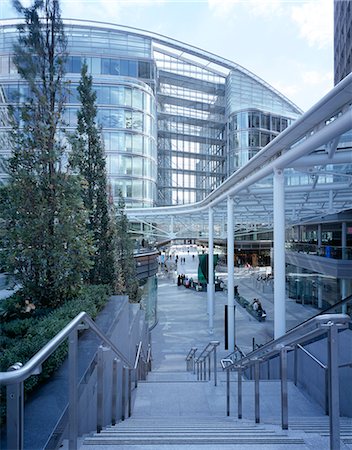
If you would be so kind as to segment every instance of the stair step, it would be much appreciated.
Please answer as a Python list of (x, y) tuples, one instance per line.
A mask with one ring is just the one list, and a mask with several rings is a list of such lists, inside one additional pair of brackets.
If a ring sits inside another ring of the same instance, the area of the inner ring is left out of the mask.
[(237, 437), (227, 437), (219, 438), (201, 437), (195, 438), (181, 437), (173, 438), (168, 436), (166, 437), (160, 437), (148, 438), (140, 437), (126, 438), (117, 436), (113, 437), (89, 437), (84, 440), (83, 445), (186, 445), (204, 445), (215, 444), (219, 445), (232, 444), (241, 444), (246, 445), (250, 444), (259, 445), (295, 444), (304, 445), (305, 443), (302, 438), (282, 437), (278, 436), (268, 437), (255, 437), (251, 436)]

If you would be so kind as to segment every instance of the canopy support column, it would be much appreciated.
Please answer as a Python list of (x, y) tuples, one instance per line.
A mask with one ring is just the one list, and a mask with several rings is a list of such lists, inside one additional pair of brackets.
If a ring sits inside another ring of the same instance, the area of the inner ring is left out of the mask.
[(214, 298), (215, 294), (214, 279), (214, 212), (212, 207), (209, 207), (208, 214), (208, 231), (209, 235), (208, 240), (208, 282), (207, 289), (208, 305), (209, 327), (209, 333), (211, 334), (213, 333), (214, 315)]
[(234, 209), (233, 197), (227, 197), (227, 261), (228, 283), (228, 306), (227, 315), (228, 345), (228, 349), (230, 352), (235, 350), (235, 325), (234, 302), (234, 221), (233, 217)]
[(284, 184), (284, 172), (280, 169), (274, 169), (273, 196), (273, 208), (274, 230), (274, 299), (274, 338), (276, 339), (285, 334), (286, 330), (285, 297), (285, 207)]

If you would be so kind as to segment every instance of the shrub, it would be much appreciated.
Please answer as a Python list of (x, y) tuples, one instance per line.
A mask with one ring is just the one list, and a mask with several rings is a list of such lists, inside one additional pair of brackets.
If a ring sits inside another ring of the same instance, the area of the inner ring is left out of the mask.
[[(52, 311), (45, 316), (27, 318), (22, 320), (17, 318), (15, 320), (2, 323), (2, 333), (1, 340), (3, 350), (0, 360), (0, 371), (4, 372), (13, 364), (20, 361), (24, 364), (32, 357), (51, 339), (71, 321), (78, 314), (83, 310), (94, 319), (107, 302), (110, 293), (106, 285), (91, 286), (83, 287), (81, 294), (77, 297), (69, 300), (62, 306)], [(53, 372), (61, 365), (67, 354), (67, 341), (59, 347), (43, 365), (42, 372), (39, 376), (32, 376), (25, 383), (25, 393), (27, 394), (50, 377)], [(13, 299), (6, 302), (12, 306), (13, 304)], [(2, 409), (1, 414), (3, 417), (6, 411)], [(4, 390), (1, 393), (5, 399)]]

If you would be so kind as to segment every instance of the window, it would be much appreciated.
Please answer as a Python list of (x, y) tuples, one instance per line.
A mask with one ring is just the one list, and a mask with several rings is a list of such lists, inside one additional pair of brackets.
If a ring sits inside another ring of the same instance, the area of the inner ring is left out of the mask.
[(120, 75), (120, 61), (116, 59), (111, 59), (110, 62), (110, 72), (108, 72), (112, 75)]
[(125, 111), (125, 128), (128, 129), (132, 129), (132, 112), (130, 111)]
[(259, 132), (251, 131), (249, 133), (249, 139), (248, 144), (251, 148), (252, 147), (256, 146), (255, 147), (259, 146)]
[(260, 144), (262, 148), (263, 147), (267, 145), (270, 141), (270, 133), (261, 132), (261, 140)]
[(133, 92), (132, 101), (132, 106), (135, 108), (139, 109), (143, 109), (143, 93), (141, 90), (137, 89), (133, 89), (132, 94)]
[(129, 66), (128, 75), (132, 77), (137, 77), (137, 61), (129, 61)]
[(144, 78), (149, 79), (150, 77), (150, 62), (140, 61), (138, 63), (138, 77), (140, 78)]
[(142, 135), (135, 134), (137, 135), (133, 135), (132, 140), (133, 138), (133, 152), (138, 153), (142, 153), (143, 149), (143, 139)]
[(269, 130), (270, 130), (270, 116), (267, 114), (261, 114), (261, 128), (263, 128)]
[(8, 74), (9, 70), (9, 60), (8, 56), (1, 56), (0, 59), (0, 74)]
[(72, 59), (72, 65), (70, 65), (71, 71), (73, 73), (80, 73), (81, 71), (82, 65), (82, 61), (81, 57), (73, 56)]
[(280, 132), (280, 119), (281, 118), (273, 116), (275, 117), (272, 117), (272, 130), (275, 131)]
[(101, 61), (101, 74), (110, 74), (110, 59), (104, 58), (102, 58)]
[(253, 112), (252, 112), (248, 114), (248, 127), (251, 128), (259, 128), (260, 124), (259, 126), (260, 121), (260, 117), (259, 113)]
[(135, 130), (139, 131), (143, 131), (143, 114), (140, 112), (133, 111), (132, 116), (132, 128)]
[(120, 63), (120, 74), (124, 76), (128, 76), (129, 66), (129, 61), (127, 60), (121, 60)]
[(118, 110), (112, 110), (110, 116), (110, 126), (113, 128), (123, 128), (124, 124), (124, 111), (120, 109)]

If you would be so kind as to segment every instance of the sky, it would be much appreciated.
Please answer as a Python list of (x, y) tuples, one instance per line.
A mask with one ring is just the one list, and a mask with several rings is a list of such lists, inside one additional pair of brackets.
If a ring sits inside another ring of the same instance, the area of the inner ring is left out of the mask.
[[(291, 100), (304, 111), (308, 110), (333, 87), (333, 0), (61, 0), (62, 18), (83, 19), (114, 23), (138, 28), (158, 33), (178, 40), (226, 58), (246, 68), (264, 80)], [(0, 19), (15, 18), (15, 12), (11, 5), (11, 0), (0, 0)], [(23, 5), (28, 6), (31, 0), (22, 0)]]

